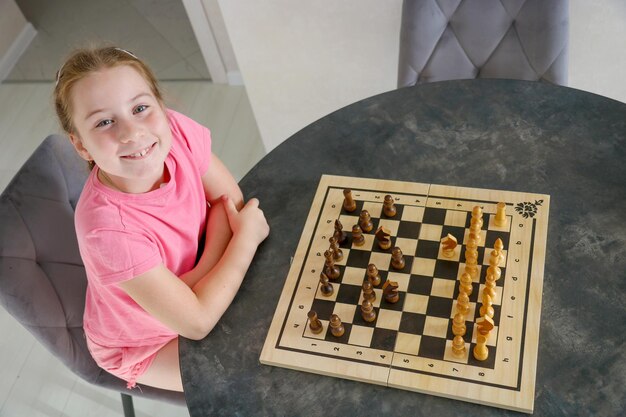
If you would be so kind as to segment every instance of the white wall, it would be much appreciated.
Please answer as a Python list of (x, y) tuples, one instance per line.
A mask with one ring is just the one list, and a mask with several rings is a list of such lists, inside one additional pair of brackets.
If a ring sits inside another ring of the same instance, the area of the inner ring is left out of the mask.
[(569, 86), (601, 95), (626, 103), (626, 0), (570, 0), (570, 38)]
[[(218, 0), (225, 23), (266, 149), (269, 151), (291, 135), (315, 120), (339, 108), (364, 98), (396, 88), (400, 17), (402, 0), (318, 0), (314, 1), (268, 0), (253, 2), (246, 0)], [(626, 102), (626, 0), (570, 0), (570, 54), (569, 85)]]
[(14, 0), (0, 0), (0, 82), (5, 79), (23, 52), (34, 37), (36, 32), (32, 26), (25, 18), (20, 10)]
[(265, 147), (269, 151), (303, 127), (334, 110), (363, 98), (396, 88), (399, 29), (401, 0), (318, 0), (314, 1), (268, 0), (253, 2), (246, 0), (220, 0), (219, 4)]

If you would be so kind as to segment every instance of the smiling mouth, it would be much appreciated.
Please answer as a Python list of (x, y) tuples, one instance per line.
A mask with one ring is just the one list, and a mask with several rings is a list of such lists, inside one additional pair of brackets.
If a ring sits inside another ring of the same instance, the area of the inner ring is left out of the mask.
[(149, 153), (150, 153), (155, 146), (156, 142), (154, 143), (148, 147), (138, 152), (131, 154), (123, 156), (122, 157), (122, 158), (129, 159), (140, 159), (144, 157)]

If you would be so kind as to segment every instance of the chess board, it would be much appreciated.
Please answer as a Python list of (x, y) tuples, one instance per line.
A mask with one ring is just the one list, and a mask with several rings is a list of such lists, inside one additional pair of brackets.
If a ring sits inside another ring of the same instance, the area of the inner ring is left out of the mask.
[[(549, 195), (324, 175), (321, 179), (288, 274), (261, 356), (261, 363), (393, 387), (530, 413), (533, 409), (544, 265), (549, 206)], [(466, 317), (466, 355), (459, 357), (452, 353), (452, 325), (459, 288), (459, 278), (464, 270), (464, 255), (472, 209), (477, 205), (483, 208), (483, 223), (479, 248), (479, 273), (470, 296), (470, 311)], [(477, 361), (472, 353), (476, 340), (476, 328), (490, 252), (499, 237), (504, 244), (501, 278), (497, 281), (496, 296), (493, 301), (495, 326), (488, 338), (489, 357), (484, 361)], [(324, 253), (329, 247), (328, 239), (333, 235), (335, 218), (340, 220), (349, 238), (340, 246), (344, 258), (337, 264), (341, 272), (340, 278), (331, 281), (334, 290), (331, 296), (321, 294), (319, 279), (325, 263)], [(374, 289), (376, 320), (368, 324), (361, 316), (362, 286), (370, 262), (378, 267), (383, 283)], [(381, 225), (391, 232), (393, 245), (401, 248), (406, 264), (401, 271), (391, 267), (391, 249), (380, 249), (373, 233)], [(362, 209), (368, 210), (375, 226), (371, 233), (366, 233), (364, 246), (353, 245), (350, 233)], [(400, 300), (393, 304), (384, 300), (381, 287), (387, 279), (398, 282)], [(457, 238), (458, 245), (452, 258), (443, 256), (440, 241), (449, 233)], [(339, 339), (331, 334), (329, 324), (330, 314), (337, 314), (344, 324), (345, 332)], [(312, 309), (316, 312), (324, 327), (321, 333), (315, 334), (310, 330), (307, 313)], [(358, 209), (351, 213), (343, 209), (343, 188), (350, 188)], [(392, 219), (383, 213), (383, 199), (388, 193), (394, 198), (397, 213)], [(506, 202), (506, 225), (499, 227), (494, 222), (497, 202)]]

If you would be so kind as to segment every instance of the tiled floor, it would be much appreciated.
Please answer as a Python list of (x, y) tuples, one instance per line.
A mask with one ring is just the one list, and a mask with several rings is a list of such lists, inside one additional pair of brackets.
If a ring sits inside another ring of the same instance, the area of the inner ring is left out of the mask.
[[(215, 85), (207, 81), (207, 71), (179, 0), (103, 0), (17, 0), (29, 20), (35, 23), (39, 33), (5, 83), (0, 84), (0, 192), (4, 188), (26, 159), (46, 136), (59, 130), (51, 104), (52, 78), (68, 48), (90, 36), (101, 39), (110, 39), (128, 48), (146, 59), (161, 79), (184, 80), (162, 82), (168, 106), (184, 113), (211, 129), (214, 151), (239, 180), (265, 153), (245, 90), (242, 86)], [(63, 416), (79, 416), (108, 417), (123, 415), (119, 393), (87, 384), (70, 372), (4, 310), (0, 309), (0, 417)], [(136, 416), (187, 416), (187, 410), (183, 407), (135, 397)]]

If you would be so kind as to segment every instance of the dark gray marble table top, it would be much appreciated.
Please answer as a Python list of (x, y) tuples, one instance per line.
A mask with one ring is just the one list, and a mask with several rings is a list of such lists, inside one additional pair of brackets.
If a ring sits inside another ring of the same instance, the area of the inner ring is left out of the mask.
[(228, 416), (442, 416), (446, 415), (497, 416), (519, 414), (510, 411), (401, 390), (268, 366), (259, 364), (259, 356), (321, 174), (331, 174), (550, 194), (551, 198), (535, 396), (536, 416), (618, 416), (626, 407), (626, 104), (574, 89), (534, 82), (483, 79), (432, 83), (385, 93), (347, 106), (305, 127), (268, 154), (240, 183), (246, 198), (258, 197), (271, 227), (270, 237), (262, 244), (235, 300), (212, 333), (201, 341), (181, 340), (180, 353), (184, 387), (191, 416), (223, 415)]

